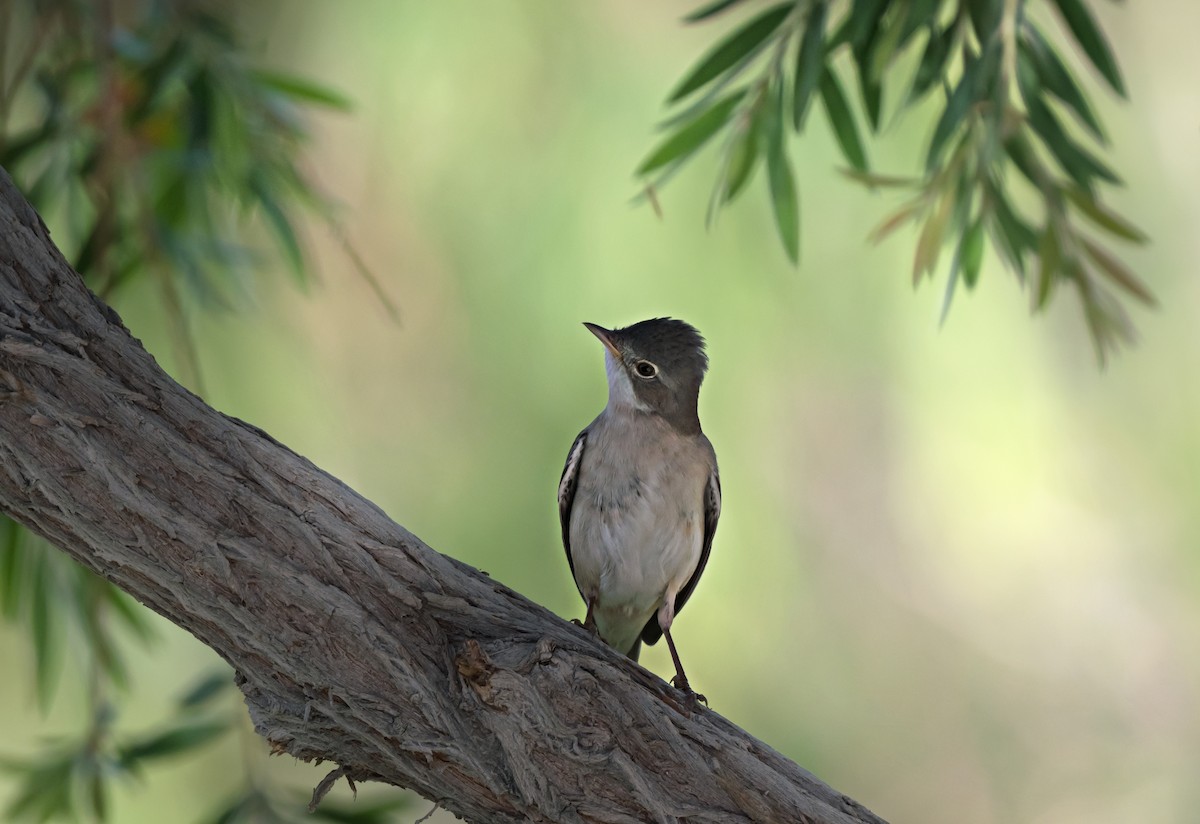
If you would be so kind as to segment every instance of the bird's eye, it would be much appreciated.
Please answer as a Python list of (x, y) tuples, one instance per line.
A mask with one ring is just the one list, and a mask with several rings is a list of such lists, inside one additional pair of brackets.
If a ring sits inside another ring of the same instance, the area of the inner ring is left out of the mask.
[(652, 363), (645, 360), (640, 360), (635, 366), (635, 370), (639, 376), (649, 379), (655, 377), (658, 373), (658, 368)]

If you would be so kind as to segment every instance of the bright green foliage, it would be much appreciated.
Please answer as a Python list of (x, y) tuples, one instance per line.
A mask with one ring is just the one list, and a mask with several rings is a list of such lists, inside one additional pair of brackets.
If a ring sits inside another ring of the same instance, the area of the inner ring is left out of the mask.
[[(786, 163), (786, 124), (802, 133), (815, 95), (819, 94), (833, 135), (850, 168), (848, 176), (871, 187), (903, 185), (916, 193), (870, 235), (877, 242), (909, 221), (920, 225), (912, 269), (915, 283), (937, 271), (943, 245), (952, 246), (944, 312), (960, 278), (969, 290), (977, 281), (989, 246), (1029, 290), (1034, 311), (1043, 308), (1061, 283), (1075, 285), (1101, 364), (1120, 342), (1131, 340), (1134, 332), (1117, 293), (1154, 305), (1152, 292), (1106, 248), (1084, 233), (1079, 217), (1092, 229), (1129, 242), (1144, 243), (1143, 233), (1101, 202), (1101, 188), (1120, 179), (1060, 118), (1070, 116), (1092, 140), (1104, 144), (1104, 129), (1078, 81), (1027, 10), (1027, 0), (858, 0), (844, 5), (822, 0), (796, 0), (771, 6), (721, 40), (679, 83), (667, 103), (688, 105), (686, 123), (667, 122), (674, 129), (639, 170), (652, 194), (720, 130), (728, 130), (708, 215), (737, 196), (761, 159), (768, 165), (768, 191), (776, 224), (788, 258), (798, 261), (798, 188)], [(845, 53), (856, 74), (861, 121), (875, 134), (882, 126), (890, 69), (907, 51), (921, 54), (906, 88), (893, 95), (898, 115), (925, 98), (936, 85), (944, 89), (944, 102), (926, 146), (919, 178), (888, 178), (871, 172), (858, 118), (834, 63)], [(1053, 0), (1052, 6), (1086, 58), (1115, 93), (1125, 96), (1125, 86), (1110, 46), (1084, 0)], [(686, 19), (704, 22), (752, 3), (727, 0), (706, 6)], [(1033, 218), (1012, 206), (1021, 187), (1042, 205), (1041, 214)], [(703, 141), (682, 140), (694, 123), (705, 125)], [(665, 153), (662, 148), (683, 142), (689, 150)]]

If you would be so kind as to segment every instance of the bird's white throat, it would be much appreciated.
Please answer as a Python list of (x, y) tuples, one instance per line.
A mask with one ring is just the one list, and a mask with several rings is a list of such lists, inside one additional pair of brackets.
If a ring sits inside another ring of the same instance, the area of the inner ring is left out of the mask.
[(629, 409), (643, 411), (649, 408), (635, 394), (629, 375), (622, 364), (615, 358), (611, 351), (605, 350), (605, 364), (607, 380), (609, 388), (608, 408), (612, 410)]

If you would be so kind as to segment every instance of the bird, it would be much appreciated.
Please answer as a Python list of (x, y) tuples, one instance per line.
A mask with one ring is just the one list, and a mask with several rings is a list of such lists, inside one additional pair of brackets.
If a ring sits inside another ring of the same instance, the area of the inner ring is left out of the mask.
[(666, 317), (646, 320), (624, 328), (609, 329), (589, 322), (583, 325), (604, 344), (608, 397), (604, 410), (573, 440), (557, 491), (563, 543), (571, 573), (587, 608), (583, 627), (636, 662), (643, 643), (652, 645), (665, 636), (676, 672), (671, 683), (693, 702), (704, 697), (692, 691), (670, 632), (675, 617), (690, 598), (707, 563), (721, 510), (721, 487), (715, 451), (701, 428), (698, 413), (699, 391), (708, 366), (704, 339), (694, 327), (683, 321)]

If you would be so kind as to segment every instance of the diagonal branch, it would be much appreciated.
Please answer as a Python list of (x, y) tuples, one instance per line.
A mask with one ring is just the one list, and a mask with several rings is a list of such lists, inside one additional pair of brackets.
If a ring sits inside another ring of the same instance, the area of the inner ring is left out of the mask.
[(409, 787), (472, 822), (621, 822), (658, 821), (882, 822), (878, 818), (710, 710), (686, 717), (666, 683), (486, 575), (428, 548), (368, 501), (248, 423), (220, 414), (170, 379), (107, 306), (89, 292), (53, 245), (39, 217), (0, 169), (0, 508), (213, 648), (234, 667), (256, 728), (276, 751), (337, 763), (341, 776)]

